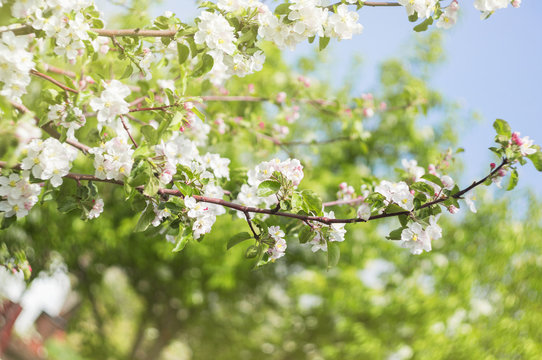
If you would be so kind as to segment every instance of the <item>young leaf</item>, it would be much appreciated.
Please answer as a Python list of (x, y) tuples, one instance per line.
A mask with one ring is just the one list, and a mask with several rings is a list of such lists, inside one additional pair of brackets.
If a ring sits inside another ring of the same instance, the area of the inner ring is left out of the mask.
[(509, 191), (515, 188), (518, 182), (518, 174), (516, 169), (513, 169), (511, 172), (510, 178), (507, 189), (505, 190)]
[(444, 187), (442, 181), (437, 176), (430, 174), (426, 174), (422, 176), (422, 178), (434, 183), (435, 184), (441, 187), (441, 188)]
[(190, 50), (188, 46), (179, 43), (177, 44), (178, 56), (178, 63), (181, 65), (187, 60), (190, 53)]
[(213, 68), (214, 62), (213, 58), (212, 56), (208, 54), (204, 54), (200, 63), (200, 66), (193, 72), (192, 77), (193, 77), (197, 78), (202, 76), (208, 72)]
[(539, 149), (537, 152), (528, 156), (528, 157), (531, 161), (535, 167), (538, 171), (542, 172), (542, 153)]
[(325, 49), (329, 43), (330, 42), (330, 38), (328, 37), (320, 37), (319, 40), (319, 50), (321, 51)]
[(511, 136), (511, 129), (509, 125), (506, 121), (501, 119), (497, 119), (494, 123), (493, 126), (495, 129), (498, 135), (501, 135), (507, 137), (507, 138)]
[(339, 245), (335, 242), (328, 242), (328, 261), (327, 265), (328, 269), (337, 265), (339, 261), (340, 257), (340, 249)]
[(386, 238), (389, 240), (400, 240), (402, 232), (405, 229), (402, 227), (397, 229), (396, 229), (391, 232), (390, 233)]
[(155, 214), (152, 205), (148, 205), (144, 212), (141, 215), (134, 229), (134, 232), (140, 232), (145, 231), (154, 219), (155, 218)]
[(431, 17), (426, 18), (424, 21), (417, 25), (413, 28), (414, 31), (419, 32), (425, 31), (429, 28), (427, 27), (433, 23), (433, 18)]
[(303, 190), (302, 193), (303, 198), (308, 207), (309, 210), (317, 214), (321, 214), (322, 210), (322, 202), (319, 196), (314, 192), (310, 190)]
[(272, 180), (266, 180), (261, 183), (258, 187), (257, 194), (260, 197), (265, 197), (269, 196), (278, 192), (280, 188), (280, 183), (276, 181)]
[(299, 242), (302, 244), (304, 244), (310, 241), (316, 236), (316, 232), (311, 229), (310, 227), (306, 226), (301, 230), (301, 231), (299, 234)]
[(175, 247), (172, 251), (173, 252), (179, 252), (183, 250), (186, 245), (189, 241), (191, 237), (181, 235), (181, 237), (179, 241), (177, 243)]
[(228, 250), (234, 246), (244, 241), (252, 238), (253, 236), (247, 232), (243, 232), (235, 235), (230, 239), (228, 240), (227, 247)]

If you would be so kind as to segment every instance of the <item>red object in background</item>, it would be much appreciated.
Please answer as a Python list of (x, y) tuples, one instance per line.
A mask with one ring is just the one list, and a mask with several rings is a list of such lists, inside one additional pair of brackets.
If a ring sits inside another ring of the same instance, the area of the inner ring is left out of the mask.
[(9, 300), (5, 300), (2, 304), (0, 308), (0, 355), (2, 355), (6, 349), (9, 343), (15, 322), (22, 310), (22, 308), (20, 305)]

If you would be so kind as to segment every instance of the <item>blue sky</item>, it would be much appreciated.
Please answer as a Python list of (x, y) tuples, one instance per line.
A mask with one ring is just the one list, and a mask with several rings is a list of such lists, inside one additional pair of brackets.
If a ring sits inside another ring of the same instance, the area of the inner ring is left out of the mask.
[[(481, 121), (473, 121), (461, 129), (460, 146), (467, 150), (462, 156), (466, 170), (462, 180), (468, 182), (485, 174), (491, 155), (487, 148), (493, 145), (494, 132), (491, 125), (497, 117), (508, 121), (514, 130), (529, 136), (542, 145), (542, 107), (538, 104), (542, 99), (542, 22), (540, 18), (542, 11), (542, 0), (525, 0), (519, 9), (509, 7), (496, 12), (487, 20), (482, 21), (478, 12), (473, 6), (473, 0), (460, 0), (461, 14), (459, 23), (453, 28), (445, 32), (445, 42), (446, 62), (437, 68), (430, 82), (432, 86), (444, 94), (448, 99), (461, 102), (466, 110), (477, 111), (482, 117)], [(408, 22), (404, 7), (376, 8), (365, 7), (359, 11), (360, 21), (364, 26), (364, 32), (353, 39), (332, 44), (329, 49), (333, 50), (331, 59), (336, 66), (330, 67), (332, 78), (343, 78), (349, 59), (356, 54), (363, 57), (363, 71), (356, 87), (359, 93), (377, 88), (378, 63), (391, 57), (400, 57), (408, 51), (407, 47), (414, 35), (413, 24)], [(166, 0), (154, 9), (156, 16), (166, 10), (172, 10), (185, 21), (189, 22), (199, 13), (192, 1), (185, 0), (181, 1)], [(528, 186), (542, 196), (541, 175), (530, 164), (520, 169), (519, 187), (524, 189)], [(287, 57), (293, 61), (296, 57), (311, 50), (313, 45), (302, 45), (294, 52), (285, 51)]]

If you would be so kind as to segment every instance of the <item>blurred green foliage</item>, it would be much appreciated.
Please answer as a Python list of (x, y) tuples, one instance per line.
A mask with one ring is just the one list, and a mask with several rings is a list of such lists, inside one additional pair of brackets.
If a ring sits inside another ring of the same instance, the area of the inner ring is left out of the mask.
[[(152, 232), (133, 233), (139, 214), (122, 202), (123, 189), (106, 183), (97, 185), (106, 205), (103, 216), (85, 223), (77, 214), (59, 214), (53, 201), (33, 209), (26, 218), (0, 233), (0, 240), (13, 253), (24, 249), (36, 275), (48, 269), (52, 258), (62, 256), (81, 304), (68, 326), (67, 343), (49, 345), (50, 359), (60, 359), (68, 347), (86, 359), (253, 359), (536, 359), (542, 352), (542, 281), (542, 214), (539, 200), (525, 197), (523, 203), (529, 204), (523, 216), (517, 216), (510, 200), (493, 200), (488, 192), (482, 200), (477, 214), (467, 214), (454, 221), (443, 215), (443, 239), (434, 244), (434, 251), (415, 257), (384, 238), (388, 230), (397, 227), (397, 219), (347, 226), (346, 242), (341, 243), (340, 265), (327, 272), (325, 254), (312, 252), (294, 237), (289, 238), (286, 257), (256, 270), (250, 270), (252, 264), (243, 257), (247, 243), (225, 251), (230, 235), (246, 230), (247, 224), (233, 214), (219, 217), (211, 232), (201, 243), (191, 242), (181, 253), (172, 253), (174, 245)], [(392, 176), (402, 157), (415, 158), (421, 165), (437, 162), (457, 138), (455, 107), (426, 84), (432, 67), (442, 59), (439, 34), (435, 32), (420, 39), (410, 57), (383, 62), (377, 99), (386, 102), (389, 110), (363, 122), (358, 116), (338, 115), (336, 108), (304, 103), (298, 120), (291, 125), (287, 140), (323, 141), (345, 137), (350, 139), (323, 144), (279, 146), (255, 134), (259, 128), (270, 129), (274, 123), (285, 123), (282, 110), (262, 103), (208, 103), (205, 110), (209, 122), (223, 116), (229, 128), (224, 135), (214, 129), (209, 136), (213, 151), (231, 159), (232, 183), (243, 179), (235, 174), (275, 155), (298, 157), (306, 167), (302, 186), (319, 192), (327, 200), (333, 200), (339, 183), (345, 181), (358, 187), (375, 173)], [(298, 74), (308, 75), (330, 66), (317, 57), (301, 59), (298, 69), (287, 66), (278, 50), (266, 49), (267, 61), (263, 71), (228, 83), (229, 95), (246, 95), (248, 84), (254, 84), (255, 96), (273, 97), (282, 90), (297, 98), (311, 97), (347, 103), (355, 72), (346, 79), (344, 88), (332, 89), (327, 82), (313, 80), (309, 93), (297, 79)], [(191, 95), (214, 91), (204, 83), (188, 84)], [(432, 111), (443, 120), (429, 126), (419, 122)], [(128, 28), (141, 20), (135, 16), (123, 16), (119, 21)], [(102, 61), (87, 65), (90, 73), (102, 71)], [(295, 222), (277, 218), (276, 223), (286, 227), (295, 226)], [(38, 88), (28, 96), (28, 102), (39, 102)], [(353, 208), (338, 208), (338, 215), (353, 215)], [(1, 137), (0, 149), (9, 149), (8, 137)], [(141, 114), (142, 121), (152, 120), (152, 114)], [(455, 162), (452, 172), (461, 166)]]

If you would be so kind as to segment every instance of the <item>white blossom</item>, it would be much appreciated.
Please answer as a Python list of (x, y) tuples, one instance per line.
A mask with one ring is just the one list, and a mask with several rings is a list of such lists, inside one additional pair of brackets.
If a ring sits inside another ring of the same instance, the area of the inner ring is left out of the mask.
[(104, 203), (103, 199), (99, 198), (100, 199), (93, 200), (94, 204), (90, 211), (88, 212), (87, 217), (89, 219), (98, 218), (103, 211)]
[(5, 217), (11, 217), (15, 215), (17, 218), (21, 218), (27, 215), (29, 210), (37, 203), (39, 194), (41, 193), (41, 187), (37, 184), (31, 184), (29, 181), (29, 176), (28, 172), (23, 172), (23, 174), (12, 174), (8, 177), (4, 176), (0, 176), (0, 211), (3, 212)]
[(92, 98), (89, 105), (97, 112), (98, 126), (100, 131), (104, 125), (110, 125), (116, 119), (118, 115), (127, 114), (129, 111), (129, 104), (123, 99), (131, 94), (129, 87), (117, 80), (113, 80), (108, 84), (103, 82), (104, 89), (99, 98)]
[(122, 180), (130, 174), (132, 168), (133, 162), (132, 156), (134, 152), (131, 145), (124, 138), (116, 137), (101, 145), (100, 147), (92, 148), (89, 152), (94, 155), (95, 176), (101, 179), (109, 179)]

